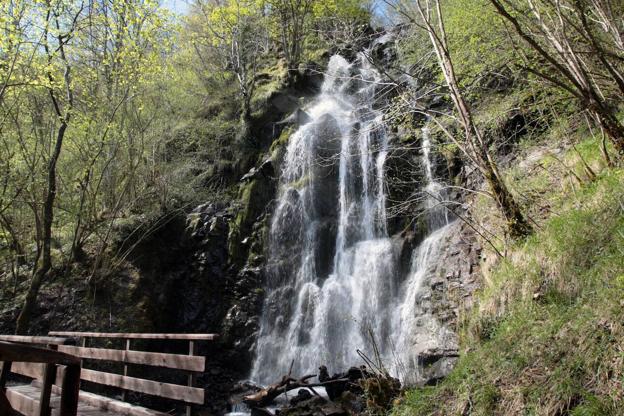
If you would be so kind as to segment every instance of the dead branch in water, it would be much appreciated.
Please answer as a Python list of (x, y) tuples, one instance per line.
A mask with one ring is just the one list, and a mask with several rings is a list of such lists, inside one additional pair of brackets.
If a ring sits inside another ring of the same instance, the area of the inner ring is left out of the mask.
[(341, 383), (348, 383), (350, 378), (342, 378), (316, 383), (308, 383), (308, 380), (317, 376), (316, 373), (312, 375), (307, 375), (298, 380), (293, 378), (288, 375), (282, 377), (281, 381), (261, 390), (254, 394), (243, 397), (243, 402), (251, 407), (263, 407), (272, 403), (276, 398), (285, 393), (292, 390), (303, 388), (309, 389), (313, 394), (318, 395), (314, 388), (317, 387), (325, 387)]

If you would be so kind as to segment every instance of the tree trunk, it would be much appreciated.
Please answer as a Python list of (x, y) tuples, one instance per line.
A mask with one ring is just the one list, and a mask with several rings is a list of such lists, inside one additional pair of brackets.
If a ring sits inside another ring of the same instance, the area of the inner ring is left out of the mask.
[[(560, 81), (556, 75), (550, 75), (545, 72), (531, 71), (539, 76), (571, 93), (580, 100), (583, 107), (588, 110), (607, 134), (614, 146), (620, 159), (624, 156), (624, 127), (617, 117), (615, 108), (610, 107), (601, 95), (590, 74), (584, 68), (579, 57), (571, 46), (566, 51), (572, 54), (566, 59), (557, 59), (555, 54), (548, 50), (548, 46), (556, 51), (562, 51), (561, 40), (551, 33), (561, 33), (560, 27), (555, 27), (553, 31), (544, 23), (535, 23), (542, 33), (547, 33), (544, 37), (546, 45), (541, 44), (536, 34), (529, 29), (524, 29), (519, 19), (508, 11), (501, 0), (490, 0), (500, 16), (511, 24), (518, 35), (549, 64), (550, 68), (562, 76)], [(585, 34), (590, 39), (589, 52), (597, 56), (607, 70), (608, 74), (620, 90), (624, 90), (624, 80), (616, 68), (612, 66), (606, 58), (604, 51), (598, 40), (593, 36), (589, 25), (584, 7), (580, 7), (578, 3), (577, 8)], [(569, 45), (570, 41), (565, 37), (563, 40)]]
[(9, 235), (11, 239), (10, 245), (9, 246), (14, 253), (16, 258), (16, 262), (18, 265), (22, 265), (26, 263), (26, 255), (23, 247), (20, 241), (17, 233), (13, 227), (9, 218), (7, 218), (4, 214), (0, 214), (0, 224), (4, 227), (6, 231)]
[(500, 210), (504, 217), (506, 222), (506, 227), (511, 238), (515, 239), (527, 236), (532, 232), (532, 228), (528, 223), (518, 205), (502, 179), (498, 177), (494, 170), (489, 167), (484, 175), (487, 183), (493, 195), (496, 202), (499, 206)]
[(56, 179), (56, 167), (62, 147), (65, 132), (67, 128), (67, 121), (63, 120), (57, 134), (55, 147), (49, 163), (48, 172), (48, 188), (43, 208), (43, 241), (42, 260), (40, 265), (35, 272), (32, 279), (21, 311), (18, 317), (16, 325), (16, 334), (27, 334), (32, 316), (40, 288), (52, 266), (51, 253), (51, 233), (54, 216), (54, 204), (57, 190)]
[[(456, 76), (452, 58), (447, 43), (447, 38), (439, 0), (435, 0), (432, 10), (427, 2), (427, 10), (424, 10), (418, 0), (416, 3), (419, 13), (425, 25), (438, 59), (438, 63), (449, 88), (451, 97), (465, 132), (464, 154), (472, 154), (475, 163), (484, 177), (506, 222), (506, 228), (513, 239), (524, 237), (530, 234), (532, 230), (515, 199), (506, 186), (481, 132), (474, 120), (469, 106), (464, 97)], [(436, 22), (432, 21), (431, 11), (435, 11)]]

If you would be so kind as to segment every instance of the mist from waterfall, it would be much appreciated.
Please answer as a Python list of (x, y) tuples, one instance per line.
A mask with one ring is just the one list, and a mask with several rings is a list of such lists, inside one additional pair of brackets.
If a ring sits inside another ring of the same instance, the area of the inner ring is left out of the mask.
[(431, 233), (414, 253), (409, 276), (401, 282), (398, 269), (398, 256), (387, 231), (384, 165), (388, 151), (388, 137), (381, 112), (373, 105), (382, 78), (361, 53), (355, 62), (351, 64), (338, 54), (330, 59), (320, 95), (306, 110), (311, 119), (290, 136), (280, 174), (278, 198), (270, 227), (267, 268), (268, 281), (251, 379), (265, 385), (291, 370), (295, 375), (314, 374), (320, 364), (327, 365), (330, 371), (338, 371), (362, 362), (356, 350), (371, 351), (371, 333), (393, 373), (415, 374), (417, 363), (410, 344), (419, 328), (417, 299), (420, 286), (435, 260), (448, 223), (445, 210), (439, 203), (442, 187), (434, 180), (428, 132), (423, 129), (423, 164), (425, 168), (428, 222)]

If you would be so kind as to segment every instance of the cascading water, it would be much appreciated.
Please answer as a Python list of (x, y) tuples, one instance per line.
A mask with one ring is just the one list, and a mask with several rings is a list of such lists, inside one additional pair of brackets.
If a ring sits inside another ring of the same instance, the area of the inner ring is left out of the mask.
[(443, 186), (435, 178), (433, 174), (434, 168), (431, 156), (431, 144), (429, 130), (426, 126), (422, 130), (422, 163), (425, 172), (426, 184), (424, 188), (427, 222), (430, 233), (414, 252), (412, 258), (409, 276), (402, 289), (393, 317), (393, 333), (398, 334), (396, 349), (399, 353), (395, 357), (392, 368), (394, 374), (399, 375), (404, 383), (415, 384), (421, 381), (420, 366), (418, 362), (419, 353), (447, 343), (442, 338), (449, 335), (447, 330), (439, 325), (436, 319), (421, 311), (419, 300), (422, 285), (427, 275), (435, 269), (441, 245), (450, 228), (448, 212), (441, 203), (445, 198)]
[(264, 385), (287, 373), (293, 362), (292, 374), (314, 373), (321, 363), (337, 371), (360, 362), (357, 349), (366, 350), (371, 342), (370, 334), (374, 334), (379, 349), (386, 358), (399, 356), (393, 371), (398, 372), (407, 367), (413, 369), (415, 361), (409, 357), (410, 334), (416, 329), (417, 297), (419, 286), (436, 255), (448, 221), (443, 209), (429, 200), (440, 196), (441, 186), (434, 181), (429, 152), (430, 145), (427, 133), (423, 145), (423, 160), (426, 170), (430, 228), (436, 231), (424, 241), (414, 255), (411, 274), (402, 286), (397, 271), (397, 255), (387, 234), (384, 165), (388, 150), (388, 140), (381, 112), (374, 107), (376, 87), (380, 84), (381, 76), (362, 54), (353, 65), (340, 56), (331, 57), (320, 95), (306, 111), (311, 119), (291, 135), (281, 171), (277, 205), (272, 218), (269, 241), (267, 290), (251, 379)]

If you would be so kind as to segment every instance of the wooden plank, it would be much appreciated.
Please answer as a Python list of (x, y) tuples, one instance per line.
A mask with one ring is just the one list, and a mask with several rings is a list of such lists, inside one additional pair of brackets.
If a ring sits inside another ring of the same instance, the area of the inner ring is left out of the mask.
[(12, 415), (17, 414), (14, 410), (11, 404), (6, 396), (5, 392), (3, 388), (1, 388), (0, 391), (0, 415), (4, 416), (8, 416)]
[(16, 386), (7, 388), (5, 392), (7, 398), (14, 410), (26, 416), (38, 416), (39, 404), (38, 400), (39, 390), (29, 386)]
[(14, 362), (12, 368), (12, 372), (18, 374), (35, 379), (42, 380), (44, 373), (44, 368), (45, 364), (35, 363), (18, 362)]
[[(106, 413), (106, 411), (117, 414), (127, 416), (172, 416), (168, 413), (165, 413), (140, 406), (121, 401), (111, 398), (93, 393), (80, 390), (79, 393), (79, 403), (78, 412), (80, 416), (84, 413), (81, 409), (86, 406), (90, 406)], [(61, 390), (60, 386), (53, 386), (52, 390), (56, 395), (60, 394)]]
[(52, 331), (48, 334), (52, 336), (71, 337), (75, 337), (112, 338), (135, 339), (148, 339), (187, 340), (216, 340), (219, 336), (216, 334), (182, 334), (160, 333), (109, 333), (87, 332)]
[(190, 356), (178, 354), (159, 353), (139, 351), (96, 348), (87, 348), (72, 346), (59, 346), (58, 350), (85, 359), (101, 360), (121, 362), (129, 364), (138, 364), (197, 372), (201, 372), (205, 371), (205, 357), (201, 356)]
[(0, 341), (37, 344), (52, 345), (62, 345), (74, 340), (63, 337), (39, 336), (29, 336), (7, 335), (0, 335)]
[(124, 402), (106, 397), (91, 393), (80, 391), (80, 401), (95, 407), (98, 408), (126, 416), (170, 416), (169, 414), (160, 412), (143, 407), (134, 405)]
[(41, 363), (46, 363), (73, 364), (77, 364), (81, 361), (78, 358), (71, 355), (60, 352), (25, 344), (19, 344), (8, 342), (0, 341), (0, 361), (21, 361)]
[(204, 404), (204, 390), (200, 388), (196, 388), (154, 381), (115, 374), (107, 373), (93, 370), (83, 369), (81, 376), (83, 380), (147, 394), (182, 401), (187, 403)]
[(5, 386), (9, 376), (11, 372), (12, 365), (12, 361), (4, 361), (2, 364), (2, 369), (0, 373), (0, 389), (4, 389)]
[(43, 364), (43, 376), (41, 392), (39, 401), (40, 403), (39, 412), (39, 416), (50, 416), (50, 401), (52, 386), (55, 381), (56, 375), (56, 365), (52, 364)]
[[(131, 339), (126, 339), (125, 342), (125, 351), (129, 351), (131, 348)], [(124, 362), (123, 373), (124, 376), (128, 376), (129, 374), (128, 372), (129, 368), (126, 362), (125, 364)], [(126, 396), (127, 392), (124, 390), (122, 393), (122, 401), (126, 401)]]
[[(86, 401), (79, 403), (77, 407), (77, 414), (80, 416), (116, 416), (113, 409), (100, 408), (96, 405), (92, 405)], [(59, 386), (52, 386), (51, 407), (52, 408), (51, 415), (54, 416), (60, 416), (61, 397), (60, 395), (62, 391)], [(28, 388), (28, 390), (33, 392), (28, 393), (30, 397), (34, 399), (37, 392), (41, 387), (41, 383), (36, 381), (32, 383), (32, 387), (28, 386), (20, 386), (20, 389)], [(172, 415), (156, 413), (158, 414), (139, 414), (135, 416), (170, 416)], [(81, 399), (83, 392), (80, 392)]]
[[(188, 374), (187, 385), (190, 387), (194, 387), (195, 381), (195, 376), (192, 372)], [(195, 343), (192, 339), (189, 342), (189, 356), (194, 356), (196, 351), (195, 350)], [(189, 403), (186, 407), (186, 416), (191, 416), (192, 414), (192, 407)]]

